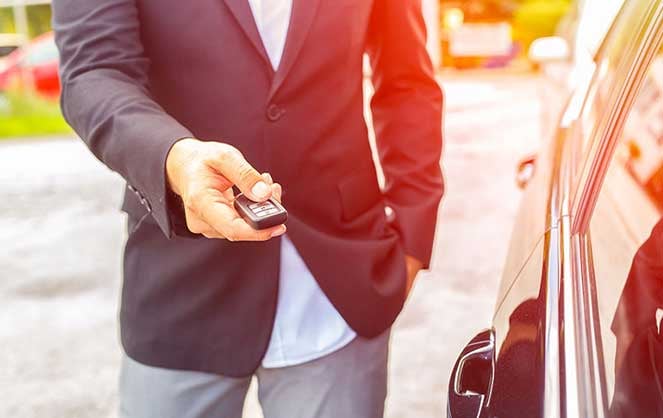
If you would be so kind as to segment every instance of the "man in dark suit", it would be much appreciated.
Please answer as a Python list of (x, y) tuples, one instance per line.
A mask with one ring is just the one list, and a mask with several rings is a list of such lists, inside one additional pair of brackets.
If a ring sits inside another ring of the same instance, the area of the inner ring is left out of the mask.
[[(61, 55), (62, 107), (65, 117), (99, 159), (128, 181), (123, 208), (128, 214), (129, 236), (125, 251), (124, 278), (120, 316), (124, 359), (120, 390), (121, 414), (126, 417), (239, 417), (251, 376), (258, 376), (260, 401), (267, 417), (381, 417), (384, 408), (389, 328), (400, 311), (417, 271), (429, 265), (438, 205), (444, 189), (440, 170), (442, 97), (427, 54), (420, 0), (75, 0), (54, 0), (54, 26)], [(286, 225), (255, 231), (235, 212), (233, 185), (253, 200), (280, 199), (291, 215)], [(379, 189), (363, 114), (363, 54), (370, 56), (374, 89), (372, 111), (378, 149), (386, 180), (384, 191)]]

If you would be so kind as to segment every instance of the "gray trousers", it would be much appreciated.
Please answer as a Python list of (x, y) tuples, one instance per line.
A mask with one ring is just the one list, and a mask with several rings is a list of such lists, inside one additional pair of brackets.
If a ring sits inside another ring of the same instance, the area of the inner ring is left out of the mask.
[[(280, 368), (259, 368), (256, 372), (258, 383), (258, 394), (265, 418), (382, 418), (387, 390), (387, 372), (389, 331), (372, 340), (359, 337), (343, 348), (327, 356), (303, 364)], [(156, 368), (138, 363), (124, 355), (120, 380), (120, 418), (241, 418), (245, 397), (252, 378), (233, 378), (212, 374)]]

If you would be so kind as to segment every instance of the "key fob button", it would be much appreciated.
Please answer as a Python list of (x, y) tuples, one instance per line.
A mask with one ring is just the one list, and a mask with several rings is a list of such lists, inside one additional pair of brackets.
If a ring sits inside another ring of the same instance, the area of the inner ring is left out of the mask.
[(274, 214), (278, 212), (278, 210), (276, 209), (270, 209), (261, 212), (257, 214), (257, 216), (262, 217), (268, 216)]
[(251, 201), (242, 194), (235, 198), (234, 206), (245, 221), (255, 229), (264, 229), (281, 224), (286, 222), (288, 216), (287, 212), (280, 203), (274, 200), (270, 200), (263, 202), (259, 202)]
[(270, 201), (265, 201), (267, 202), (256, 203), (249, 205), (249, 208), (255, 210), (268, 207), (273, 207), (273, 206)]
[(265, 211), (272, 210), (272, 208), (270, 207), (263, 207), (255, 209), (252, 211), (257, 214)]

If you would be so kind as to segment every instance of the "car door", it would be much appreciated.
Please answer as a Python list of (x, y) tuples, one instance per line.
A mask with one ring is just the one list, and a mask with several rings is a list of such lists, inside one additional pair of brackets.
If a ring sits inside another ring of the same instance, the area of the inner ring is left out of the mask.
[(22, 86), (28, 90), (48, 96), (56, 97), (59, 93), (60, 89), (58, 70), (59, 57), (57, 48), (54, 41), (53, 35), (50, 33), (42, 36), (33, 42), (27, 49), (25, 54), (18, 64), (21, 70)]
[(610, 417), (648, 416), (663, 417), (663, 340), (660, 327), (660, 320), (663, 313), (663, 137), (663, 55), (659, 52), (648, 72), (645, 83), (635, 99), (635, 105), (626, 118), (623, 131), (619, 136), (586, 230), (588, 253), (588, 279), (594, 292), (591, 310), (595, 316), (592, 326), (596, 330), (598, 379), (596, 386), (603, 408)]
[[(583, 136), (578, 143), (582, 162), (577, 167), (569, 220), (570, 236), (569, 249), (568, 290), (565, 294), (565, 372), (571, 375), (565, 392), (567, 413), (589, 416), (628, 417), (663, 417), (661, 381), (658, 377), (663, 353), (659, 335), (658, 309), (663, 307), (663, 280), (656, 266), (663, 266), (663, 224), (661, 220), (663, 204), (663, 57), (660, 48), (663, 31), (662, 8), (660, 2), (638, 2), (649, 8), (643, 25), (630, 47), (617, 40), (606, 52), (608, 63), (602, 70), (607, 80), (626, 75), (624, 87), (615, 91), (599, 85), (595, 93), (598, 109), (584, 114), (587, 124), (595, 134)], [(602, 108), (600, 102), (610, 102), (609, 96), (616, 99), (608, 108)], [(630, 65), (624, 57), (633, 54), (634, 60)], [(626, 7), (637, 7), (633, 1)]]
[(643, 69), (647, 68), (660, 37), (661, 1), (635, 0), (627, 4), (612, 27), (603, 51), (598, 54), (584, 85), (577, 88), (562, 117), (556, 134), (540, 161), (534, 181), (528, 186), (514, 232), (491, 331), (479, 334), (462, 352), (452, 374), (449, 391), (449, 417), (481, 416), (606, 416), (600, 411), (607, 411), (604, 392), (606, 374), (598, 329), (595, 284), (593, 280), (587, 222), (583, 222), (595, 205), (588, 197), (598, 198), (604, 163), (612, 152), (611, 141), (623, 125), (634, 95), (644, 78)]
[[(618, 16), (603, 46), (590, 65), (581, 70), (590, 72), (583, 76), (584, 81), (578, 85), (561, 118), (553, 145), (547, 152), (545, 161), (549, 161), (547, 212), (547, 230), (518, 274), (498, 301), (493, 323), (495, 353), (494, 376), (486, 416), (602, 416), (595, 402), (596, 382), (601, 380), (594, 346), (590, 340), (595, 329), (591, 326), (592, 312), (586, 310), (589, 283), (586, 272), (578, 261), (583, 261), (580, 245), (583, 233), (573, 228), (577, 211), (584, 216), (593, 205), (582, 194), (597, 195), (596, 188), (601, 186), (589, 173), (601, 174), (600, 167), (594, 164), (603, 160), (612, 147), (603, 138), (613, 138), (623, 125), (634, 95), (644, 78), (642, 70), (648, 68), (661, 35), (660, 21), (663, 10), (660, 1), (633, 0), (627, 3)], [(574, 203), (582, 202), (582, 211)], [(520, 240), (520, 236), (514, 235), (513, 240)], [(576, 190), (582, 191), (576, 199)]]

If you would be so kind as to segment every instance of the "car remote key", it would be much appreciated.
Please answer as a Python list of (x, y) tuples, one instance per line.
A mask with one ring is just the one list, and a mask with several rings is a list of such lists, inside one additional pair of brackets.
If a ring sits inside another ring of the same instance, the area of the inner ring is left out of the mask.
[(285, 223), (288, 217), (287, 211), (279, 202), (271, 198), (264, 202), (256, 202), (249, 199), (241, 193), (235, 197), (234, 206), (242, 218), (253, 228), (257, 230), (265, 229)]

